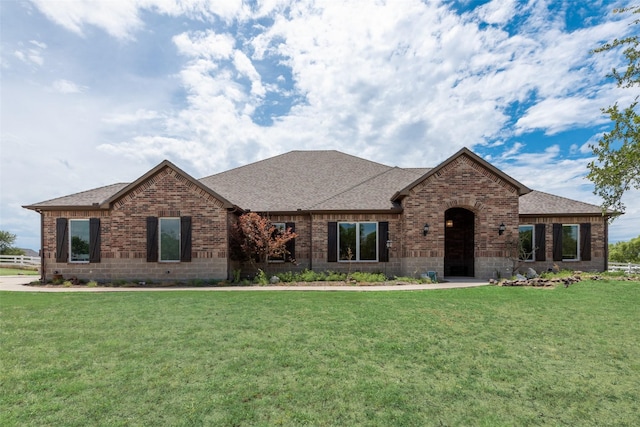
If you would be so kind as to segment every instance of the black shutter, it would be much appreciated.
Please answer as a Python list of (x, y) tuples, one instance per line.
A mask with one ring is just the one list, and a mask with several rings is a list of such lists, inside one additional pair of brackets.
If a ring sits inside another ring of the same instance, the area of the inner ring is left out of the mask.
[(338, 255), (337, 240), (337, 222), (328, 222), (328, 239), (327, 258), (327, 262), (337, 262)]
[(389, 262), (389, 253), (386, 242), (390, 239), (388, 235), (389, 223), (387, 222), (378, 222), (378, 244), (379, 262)]
[(90, 254), (89, 261), (92, 263), (96, 263), (100, 262), (101, 256), (101, 252), (100, 219), (98, 218), (90, 218), (89, 222), (90, 232), (90, 236), (89, 240), (90, 246)]
[[(285, 256), (285, 260), (295, 260), (295, 238), (290, 240), (286, 243), (286, 247), (285, 247), (289, 254)], [(285, 229), (292, 231), (290, 232), (295, 232), (295, 223), (291, 222), (287, 222), (285, 225)]]
[(591, 261), (591, 223), (581, 223), (580, 226), (580, 256), (581, 260), (586, 261)]
[(192, 254), (192, 218), (189, 216), (185, 216), (180, 218), (181, 228), (181, 248), (180, 257), (182, 262), (191, 262)]
[(66, 218), (56, 218), (56, 262), (68, 262), (68, 222)]
[(562, 234), (563, 228), (562, 224), (553, 224), (553, 261), (562, 261)]
[(147, 217), (147, 262), (158, 262), (158, 217)]
[(536, 248), (535, 251), (535, 261), (546, 261), (546, 229), (545, 224), (535, 224), (535, 237), (534, 239)]

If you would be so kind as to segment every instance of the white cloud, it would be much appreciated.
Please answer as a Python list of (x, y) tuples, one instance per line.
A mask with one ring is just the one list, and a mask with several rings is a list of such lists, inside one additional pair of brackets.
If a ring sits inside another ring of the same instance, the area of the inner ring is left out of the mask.
[(514, 0), (493, 0), (477, 8), (476, 12), (481, 19), (490, 24), (506, 24), (516, 13), (516, 5)]
[(70, 94), (79, 93), (83, 92), (86, 88), (68, 80), (61, 79), (55, 81), (52, 85), (53, 91), (58, 93), (65, 94)]
[(164, 118), (164, 116), (156, 111), (143, 109), (139, 109), (132, 113), (110, 114), (103, 118), (102, 121), (109, 124), (116, 125), (126, 125), (135, 124), (144, 121), (155, 120)]
[(181, 54), (195, 58), (216, 59), (227, 59), (231, 57), (233, 53), (235, 43), (235, 39), (229, 34), (218, 34), (210, 30), (202, 32), (182, 33), (174, 37), (173, 41)]
[(46, 0), (33, 0), (40, 11), (53, 21), (71, 31), (83, 36), (83, 27), (88, 24), (101, 28), (116, 38), (123, 39), (130, 38), (132, 32), (140, 28), (143, 24), (138, 15), (138, 6), (136, 1), (103, 1), (81, 0), (67, 0), (63, 2), (58, 2)]
[(36, 49), (28, 49), (24, 50), (17, 50), (14, 52), (14, 56), (23, 62), (37, 65), (38, 66), (42, 66), (44, 63), (44, 59), (41, 52)]
[(46, 43), (41, 42), (36, 40), (30, 40), (30, 43), (36, 46), (41, 49), (46, 49), (47, 47)]

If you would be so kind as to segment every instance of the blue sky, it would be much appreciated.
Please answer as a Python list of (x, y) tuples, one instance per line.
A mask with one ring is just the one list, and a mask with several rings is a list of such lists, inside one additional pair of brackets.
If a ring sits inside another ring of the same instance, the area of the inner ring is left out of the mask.
[[(586, 176), (591, 154), (590, 147), (611, 125), (599, 110), (617, 101), (625, 105), (635, 94), (632, 89), (620, 90), (605, 76), (611, 68), (623, 64), (620, 52), (590, 54), (599, 44), (634, 32), (629, 16), (612, 14), (612, 9), (630, 4), (626, 1), (527, 1), (505, 0), (483, 1), (301, 1), (267, 0), (261, 2), (186, 0), (3, 0), (0, 4), (0, 138), (0, 228), (18, 235), (17, 246), (39, 249), (39, 215), (20, 206), (113, 183), (133, 181), (165, 158), (198, 178), (292, 150), (335, 149), (389, 165), (404, 167), (433, 167), (465, 145), (530, 188), (600, 205)], [(628, 240), (640, 234), (640, 193), (634, 190), (624, 197), (628, 212), (610, 226), (610, 241)]]

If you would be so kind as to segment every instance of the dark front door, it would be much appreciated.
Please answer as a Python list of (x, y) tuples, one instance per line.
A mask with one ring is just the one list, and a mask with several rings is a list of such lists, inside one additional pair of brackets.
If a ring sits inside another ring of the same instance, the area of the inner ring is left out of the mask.
[(451, 208), (445, 212), (445, 249), (444, 272), (445, 276), (474, 276), (474, 213), (464, 208)]

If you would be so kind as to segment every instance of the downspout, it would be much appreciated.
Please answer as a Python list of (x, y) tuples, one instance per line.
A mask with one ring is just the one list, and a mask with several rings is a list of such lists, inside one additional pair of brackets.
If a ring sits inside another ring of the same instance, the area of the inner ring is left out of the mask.
[(604, 252), (605, 256), (604, 263), (604, 272), (608, 271), (608, 262), (609, 252), (608, 245), (609, 247), (608, 238), (608, 228), (610, 216), (605, 216), (604, 239)]
[(309, 248), (309, 270), (313, 271), (313, 217), (311, 212), (309, 210), (309, 221), (310, 219), (309, 228), (310, 243)]
[(46, 277), (45, 262), (44, 239), (44, 213), (43, 211), (39, 211), (39, 212), (41, 216), (41, 247), (40, 251), (41, 263), (41, 284), (46, 284)]

